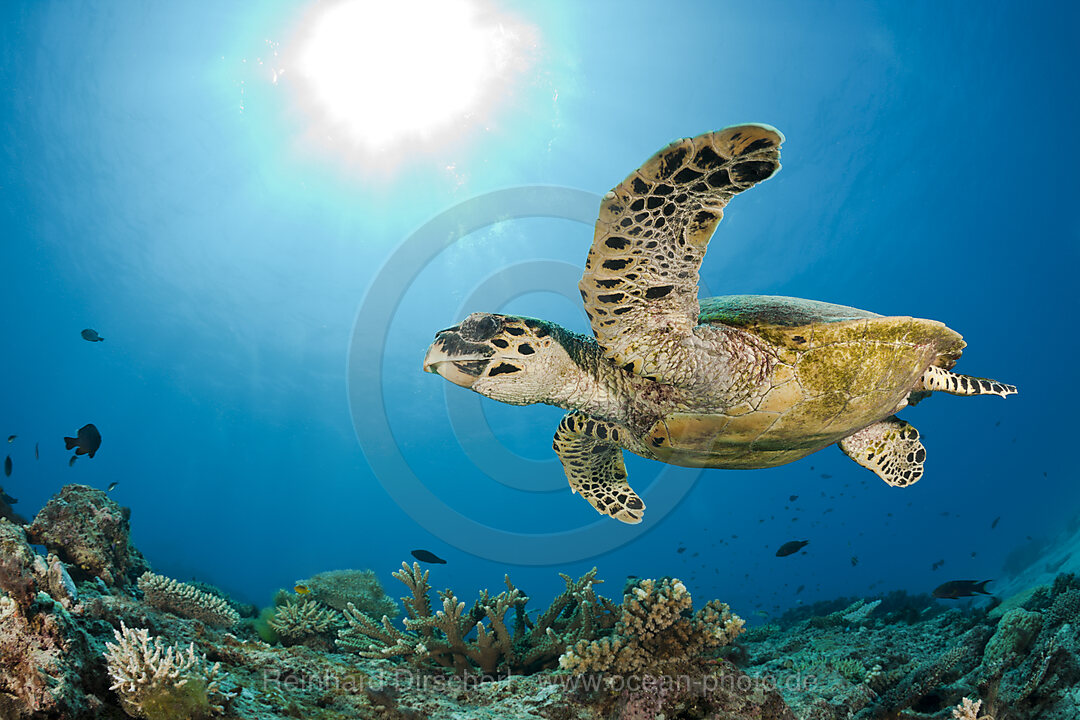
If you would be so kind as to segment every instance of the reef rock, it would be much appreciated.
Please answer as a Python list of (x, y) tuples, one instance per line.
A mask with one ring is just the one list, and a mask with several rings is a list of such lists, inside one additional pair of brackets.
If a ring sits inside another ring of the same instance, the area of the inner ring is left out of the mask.
[[(0, 596), (0, 718), (40, 717), (77, 718), (92, 716), (100, 701), (87, 687), (99, 674), (86, 667), (85, 660), (89, 655), (90, 641), (74, 617), (46, 591), (52, 586), (59, 571), (33, 552), (22, 529), (6, 520), (0, 520), (0, 588), (4, 594)], [(65, 590), (60, 600), (71, 601)]]
[(73, 578), (78, 581), (99, 577), (108, 586), (126, 588), (148, 569), (145, 559), (131, 544), (129, 538), (129, 511), (112, 500), (102, 491), (82, 485), (68, 484), (50, 500), (27, 528), (27, 537), (31, 543), (43, 545), (69, 565)]

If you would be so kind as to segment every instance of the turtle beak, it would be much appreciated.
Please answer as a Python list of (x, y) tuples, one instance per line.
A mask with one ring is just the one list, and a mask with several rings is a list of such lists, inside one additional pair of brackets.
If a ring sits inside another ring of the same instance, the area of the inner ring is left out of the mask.
[(459, 386), (470, 389), (488, 365), (493, 350), (485, 346), (464, 341), (454, 327), (437, 333), (435, 340), (428, 349), (423, 362), (423, 371), (434, 373)]

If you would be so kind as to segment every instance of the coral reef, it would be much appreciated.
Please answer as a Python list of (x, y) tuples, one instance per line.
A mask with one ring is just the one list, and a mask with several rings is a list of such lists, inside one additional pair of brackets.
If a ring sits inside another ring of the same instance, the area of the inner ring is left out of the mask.
[[(798, 716), (807, 720), (874, 720), (887, 717), (933, 720), (945, 719), (967, 697), (982, 700), (979, 717), (1018, 720), (1072, 720), (1080, 715), (1080, 640), (1072, 624), (1050, 619), (1046, 610), (1073, 588), (1074, 579), (1060, 575), (1053, 585), (1006, 599), (1007, 610), (970, 608), (928, 611), (934, 601), (916, 596), (907, 596), (915, 613), (885, 599), (879, 609), (856, 627), (836, 622), (843, 613), (835, 611), (814, 618), (801, 613), (783, 617), (766, 631), (753, 630), (749, 633), (747, 670), (753, 675), (774, 678)], [(857, 660), (868, 669), (861, 678), (853, 662)]]
[(994, 720), (988, 715), (980, 715), (982, 700), (972, 701), (970, 698), (964, 697), (961, 702), (952, 712), (952, 717), (956, 720)]
[(742, 630), (745, 621), (732, 613), (726, 604), (713, 600), (691, 615), (692, 599), (684, 584), (675, 579), (643, 580), (624, 595), (619, 618), (611, 635), (598, 640), (581, 639), (559, 658), (560, 668), (576, 674), (603, 672), (629, 676), (673, 676), (692, 673), (707, 656), (707, 651), (730, 643)]
[(614, 629), (598, 639), (581, 639), (560, 656), (560, 667), (574, 676), (600, 675), (609, 698), (616, 693), (620, 719), (696, 716), (723, 717), (751, 712), (753, 717), (780, 720), (794, 717), (775, 688), (767, 680), (747, 677), (732, 664), (717, 657), (715, 651), (731, 643), (742, 631), (744, 622), (725, 604), (713, 600), (694, 613), (692, 598), (682, 581), (672, 578), (642, 580), (627, 586)]
[(112, 684), (109, 689), (116, 692), (122, 708), (132, 717), (148, 720), (175, 720), (179, 718), (199, 720), (224, 712), (223, 703), (229, 698), (218, 686), (219, 664), (209, 665), (204, 655), (196, 651), (193, 642), (186, 651), (174, 646), (166, 646), (160, 637), (151, 638), (146, 629), (130, 629), (122, 624), (120, 630), (114, 631), (116, 643), (107, 643), (104, 655)]
[(269, 624), (286, 645), (302, 644), (331, 651), (338, 629), (346, 623), (343, 614), (333, 609), (325, 607), (316, 601), (303, 599), (296, 600), (289, 599), (283, 604), (276, 607)]
[(40, 511), (26, 531), (30, 543), (43, 545), (69, 566), (72, 576), (78, 581), (98, 577), (109, 586), (128, 587), (148, 566), (144, 558), (129, 542), (129, 511), (112, 500), (102, 491), (82, 485), (70, 484), (65, 486)]
[(298, 582), (298, 586), (306, 587), (310, 593), (304, 597), (338, 611), (344, 611), (350, 603), (358, 610), (371, 617), (380, 618), (385, 615), (393, 619), (400, 615), (400, 608), (396, 602), (386, 594), (374, 571), (349, 569), (324, 572)]
[(90, 645), (86, 632), (79, 627), (78, 620), (62, 605), (67, 593), (54, 598), (49, 592), (54, 585), (50, 577), (57, 574), (43, 557), (34, 553), (28, 543), (23, 529), (4, 519), (0, 519), (0, 667), (0, 718), (29, 716), (83, 718), (101, 704), (94, 692), (94, 671), (89, 667)]
[(199, 620), (208, 625), (222, 627), (231, 627), (239, 622), (240, 616), (223, 598), (200, 590), (190, 585), (147, 571), (138, 578), (138, 587), (147, 603), (157, 608), (184, 617)]
[(1043, 619), (1041, 613), (1028, 611), (1018, 607), (1005, 614), (998, 623), (996, 630), (983, 651), (983, 663), (990, 664), (1008, 661), (1011, 657), (1023, 652), (1028, 648), (1041, 629)]
[[(340, 612), (311, 595), (287, 595), (266, 613), (274, 622), (261, 642), (256, 621), (236, 622), (235, 603), (219, 592), (146, 574), (141, 598), (126, 572), (111, 559), (112, 585), (101, 575), (70, 566), (55, 543), (46, 556), (35, 552), (24, 529), (0, 518), (0, 719), (51, 720), (205, 718), (280, 720), (287, 718), (401, 720), (495, 717), (505, 720), (647, 720), (661, 717), (736, 720), (947, 720), (1075, 720), (1080, 714), (1079, 580), (1068, 574), (1009, 598), (998, 609), (980, 603), (946, 604), (925, 596), (896, 593), (863, 600), (841, 599), (804, 608), (746, 632), (728, 607), (714, 600), (695, 610), (688, 589), (675, 579), (635, 580), (624, 589), (621, 605), (596, 594), (596, 570), (576, 579), (564, 576), (565, 590), (540, 614), (525, 613), (529, 599), (508, 580), (501, 593), (482, 592), (470, 607), (447, 589), (434, 602), (427, 572), (406, 563), (396, 575), (408, 588), (404, 626), (364, 613), (355, 603)], [(56, 538), (50, 518), (69, 530), (75, 523), (66, 509), (35, 520), (40, 534)], [(102, 539), (107, 534), (88, 527), (78, 537)], [(113, 525), (116, 515), (100, 511), (92, 517)]]
[[(594, 593), (596, 568), (575, 581), (562, 574), (567, 587), (534, 622), (524, 611), (528, 599), (505, 577), (507, 589), (494, 596), (485, 590), (470, 610), (449, 590), (440, 592), (442, 610), (432, 611), (428, 571), (421, 571), (419, 564), (404, 564), (394, 576), (408, 586), (412, 596), (401, 598), (407, 613), (405, 631), (397, 630), (386, 616), (377, 621), (349, 605), (344, 615), (349, 626), (339, 633), (339, 646), (367, 658), (407, 658), (414, 664), (448, 668), (459, 674), (478, 672), (486, 676), (528, 673), (555, 666), (566, 646), (614, 623), (614, 604)], [(506, 625), (506, 615), (514, 609), (513, 631)], [(468, 638), (475, 631), (475, 639)]]
[(5, 493), (0, 486), (0, 517), (8, 520), (17, 525), (25, 525), (27, 520), (14, 510), (12, 506), (18, 501)]

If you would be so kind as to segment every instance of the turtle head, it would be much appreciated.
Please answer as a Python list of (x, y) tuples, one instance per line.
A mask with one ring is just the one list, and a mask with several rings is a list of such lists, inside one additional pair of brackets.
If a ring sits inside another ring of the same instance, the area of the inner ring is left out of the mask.
[(424, 359), (423, 370), (440, 375), (451, 382), (498, 401), (518, 405), (546, 402), (552, 397), (552, 392), (567, 368), (573, 361), (560, 339), (567, 332), (555, 324), (531, 318), (485, 313), (472, 313), (459, 325), (438, 332)]

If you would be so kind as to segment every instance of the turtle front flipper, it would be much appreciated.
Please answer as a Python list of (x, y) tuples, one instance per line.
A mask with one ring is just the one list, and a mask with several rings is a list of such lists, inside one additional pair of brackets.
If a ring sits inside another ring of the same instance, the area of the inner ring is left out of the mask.
[(860, 465), (872, 471), (888, 484), (897, 487), (905, 487), (918, 481), (922, 477), (926, 451), (919, 438), (919, 430), (894, 415), (867, 427), (841, 440), (839, 446), (843, 452)]
[(710, 239), (722, 217), (724, 207), (733, 196), (772, 176), (780, 168), (779, 150), (784, 138), (775, 128), (752, 123), (673, 142), (642, 165), (603, 198), (584, 274), (579, 286), (595, 336), (610, 360), (629, 371), (670, 384), (680, 384), (679, 371), (691, 366), (680, 345), (694, 345), (693, 330), (699, 324), (698, 273)]
[(628, 485), (621, 444), (630, 438), (627, 430), (615, 424), (593, 418), (578, 411), (571, 411), (562, 419), (554, 437), (553, 448), (561, 460), (572, 491), (578, 493), (600, 513), (611, 516), (625, 523), (635, 524), (641, 521), (645, 507), (643, 501)]
[(937, 391), (964, 396), (990, 394), (1004, 397), (1017, 393), (1017, 387), (989, 379), (963, 375), (955, 373), (941, 367), (931, 366), (925, 371), (920, 380), (915, 392), (933, 392)]

